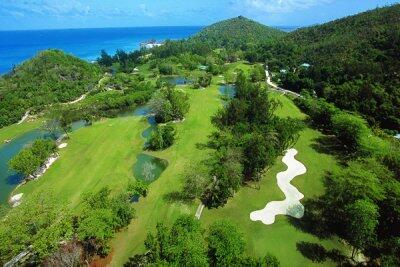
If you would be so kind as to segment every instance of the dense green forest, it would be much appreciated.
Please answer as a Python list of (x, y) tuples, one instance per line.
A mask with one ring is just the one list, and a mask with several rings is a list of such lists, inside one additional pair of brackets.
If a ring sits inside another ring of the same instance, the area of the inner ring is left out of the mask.
[(96, 64), (91, 64), (58, 50), (48, 50), (39, 53), (37, 56), (27, 61), (15, 68), (8, 74), (0, 77), (0, 127), (6, 126), (15, 123), (19, 121), (28, 109), (35, 111), (42, 110), (45, 105), (62, 102), (66, 102), (77, 99), (78, 97), (94, 88), (96, 86), (101, 74), (100, 68)]
[[(298, 92), (305, 90), (336, 104), (339, 108), (358, 112), (365, 116), (370, 124), (388, 129), (399, 130), (400, 124), (400, 5), (394, 5), (388, 7), (377, 9), (324, 24), (300, 29), (285, 36), (282, 41), (260, 45), (256, 50), (249, 54), (256, 53), (259, 60), (267, 62), (271, 70), (278, 73), (282, 68), (287, 71), (276, 77), (283, 87)], [(311, 67), (299, 67), (304, 63), (309, 63)]]
[(245, 46), (249, 46), (264, 42), (268, 40), (275, 40), (285, 35), (285, 32), (264, 25), (241, 16), (235, 18), (219, 22), (207, 27), (193, 37), (189, 39), (189, 42), (202, 43), (206, 43), (215, 48), (223, 47), (228, 49), (233, 48), (237, 49)]

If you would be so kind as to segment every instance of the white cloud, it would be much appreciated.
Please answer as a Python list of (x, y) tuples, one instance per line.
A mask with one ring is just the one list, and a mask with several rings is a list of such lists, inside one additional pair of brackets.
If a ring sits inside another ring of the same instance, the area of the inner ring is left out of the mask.
[(150, 9), (146, 6), (147, 5), (143, 3), (139, 5), (141, 12), (146, 16), (151, 17), (155, 17), (155, 14), (149, 10)]
[(301, 10), (308, 9), (314, 6), (331, 2), (334, 0), (246, 0), (245, 4), (246, 4), (248, 8), (253, 8), (263, 12), (270, 13), (288, 13), (293, 12), (297, 10)]

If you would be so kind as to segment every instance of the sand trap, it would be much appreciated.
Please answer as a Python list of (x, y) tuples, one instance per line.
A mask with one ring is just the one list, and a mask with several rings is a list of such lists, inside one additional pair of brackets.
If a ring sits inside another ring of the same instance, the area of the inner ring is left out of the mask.
[(16, 207), (20, 205), (22, 200), (23, 193), (22, 193), (15, 195), (10, 198), (9, 201), (9, 202), (12, 207)]
[(286, 153), (282, 160), (289, 168), (285, 171), (277, 174), (277, 183), (279, 187), (284, 194), (286, 199), (282, 201), (272, 201), (268, 203), (264, 209), (252, 212), (251, 211), (250, 218), (253, 221), (260, 221), (267, 225), (274, 224), (276, 215), (288, 215), (297, 218), (302, 218), (304, 214), (304, 207), (299, 201), (305, 196), (299, 192), (297, 188), (290, 184), (291, 180), (295, 178), (296, 176), (304, 174), (307, 170), (305, 166), (294, 158), (297, 153), (298, 153), (296, 149), (289, 149)]
[(59, 157), (59, 155), (58, 154), (54, 154), (49, 158), (47, 160), (43, 166), (33, 175), (33, 179), (37, 179), (41, 177), (51, 166)]
[(67, 143), (63, 143), (59, 145), (58, 146), (59, 149), (63, 149), (63, 148), (67, 147), (68, 144)]

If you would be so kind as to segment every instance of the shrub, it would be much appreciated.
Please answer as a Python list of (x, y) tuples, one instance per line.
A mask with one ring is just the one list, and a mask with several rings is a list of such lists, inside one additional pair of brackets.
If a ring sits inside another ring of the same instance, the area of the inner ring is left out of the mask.
[(166, 124), (168, 125), (157, 126), (152, 133), (150, 138), (148, 142), (148, 149), (153, 150), (160, 150), (165, 149), (171, 146), (172, 146), (173, 143), (175, 139), (176, 133), (174, 128), (172, 125)]
[(51, 155), (57, 151), (57, 146), (53, 140), (49, 140), (39, 139), (34, 142), (31, 146), (26, 148), (22, 150), (13, 158), (9, 162), (10, 168), (26, 176), (33, 175), (45, 162)]
[(351, 151), (355, 152), (360, 148), (362, 139), (366, 136), (371, 135), (370, 131), (365, 120), (357, 116), (346, 113), (341, 112), (333, 116), (332, 121), (332, 129), (335, 134), (342, 144), (346, 147)]

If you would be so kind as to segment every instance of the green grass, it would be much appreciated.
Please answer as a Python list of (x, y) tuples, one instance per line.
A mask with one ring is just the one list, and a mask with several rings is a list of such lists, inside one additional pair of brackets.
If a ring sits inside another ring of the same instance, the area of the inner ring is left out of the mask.
[(36, 128), (40, 127), (40, 126), (42, 122), (41, 120), (36, 120), (27, 122), (29, 121), (24, 122), (21, 124), (14, 124), (0, 129), (0, 146), (4, 141), (8, 139), (13, 139), (27, 132)]
[(132, 166), (136, 160), (136, 156), (141, 150), (144, 141), (141, 137), (142, 128), (143, 130), (147, 124), (138, 117), (128, 117), (126, 118), (106, 119), (96, 123), (89, 127), (80, 129), (70, 134), (70, 138), (67, 148), (60, 150), (60, 157), (48, 171), (39, 180), (30, 182), (18, 189), (18, 192), (29, 194), (35, 191), (53, 189), (58, 197), (60, 201), (67, 201), (73, 208), (78, 204), (82, 193), (97, 190), (104, 186), (108, 186), (114, 190), (126, 185), (128, 181), (132, 176)]
[(172, 223), (180, 214), (194, 214), (198, 203), (194, 203), (190, 205), (182, 203), (171, 202), (166, 199), (168, 193), (179, 191), (181, 184), (181, 175), (185, 167), (192, 162), (200, 162), (207, 157), (208, 151), (196, 149), (196, 144), (206, 142), (212, 130), (212, 126), (210, 120), (210, 116), (214, 114), (221, 105), (217, 86), (214, 85), (204, 90), (188, 90), (191, 96), (191, 105), (190, 110), (184, 122), (177, 125), (178, 139), (172, 147), (164, 151), (151, 154), (169, 161), (169, 166), (159, 179), (150, 186), (150, 194), (145, 198), (140, 200), (135, 206), (137, 213), (137, 218), (132, 222), (128, 228), (117, 234), (116, 238), (112, 242), (114, 254), (111, 265), (116, 266), (121, 266), (135, 253), (140, 253), (144, 251), (143, 242), (148, 231), (153, 231), (158, 222)]
[[(144, 141), (140, 134), (149, 126), (146, 121), (137, 117), (128, 117), (102, 120), (89, 127), (72, 132), (67, 148), (60, 151), (61, 157), (39, 180), (28, 183), (17, 190), (28, 197), (32, 192), (53, 189), (60, 201), (70, 203), (71, 207), (78, 209), (82, 193), (98, 190), (105, 185), (116, 191), (124, 187), (133, 176), (132, 169), (138, 154), (142, 152)], [(209, 119), (222, 105), (217, 86), (218, 78), (214, 78), (212, 87), (202, 90), (194, 90), (184, 87), (190, 95), (191, 106), (185, 121), (176, 125), (178, 137), (174, 145), (165, 151), (148, 153), (169, 161), (169, 166), (157, 181), (151, 184), (148, 196), (134, 205), (138, 215), (127, 228), (117, 234), (112, 241), (112, 266), (122, 266), (134, 253), (142, 253), (144, 249), (143, 242), (148, 231), (154, 231), (157, 222), (171, 223), (181, 214), (195, 214), (198, 203), (187, 204), (169, 201), (166, 197), (169, 193), (178, 191), (182, 184), (181, 176), (184, 169), (190, 163), (198, 163), (207, 158), (209, 151), (197, 149), (197, 144), (206, 142), (213, 128)], [(276, 184), (275, 175), (286, 168), (279, 157), (276, 164), (270, 168), (260, 183), (260, 190), (244, 187), (231, 199), (225, 207), (215, 210), (204, 210), (201, 220), (204, 227), (219, 219), (229, 219), (236, 223), (244, 235), (247, 243), (247, 251), (250, 255), (263, 256), (269, 251), (277, 256), (284, 266), (313, 266), (312, 262), (302, 256), (296, 249), (296, 242), (305, 241), (321, 243), (327, 248), (343, 248), (336, 240), (319, 240), (313, 236), (298, 230), (290, 224), (287, 217), (280, 215), (272, 226), (266, 226), (259, 222), (251, 222), (249, 216), (251, 211), (262, 209), (268, 201), (283, 199), (283, 195)], [(305, 129), (295, 147), (299, 152), (297, 158), (307, 166), (308, 172), (304, 175), (295, 178), (293, 182), (308, 199), (323, 193), (322, 177), (326, 171), (336, 167), (337, 163), (332, 156), (319, 153), (314, 149), (315, 139), (323, 135), (311, 129)], [(282, 107), (277, 111), (279, 116), (290, 116), (304, 119), (305, 115), (300, 112), (290, 99), (278, 94), (271, 95), (283, 103)], [(233, 71), (238, 68), (248, 71), (252, 66), (241, 63), (229, 64), (229, 70)], [(0, 137), (17, 133), (17, 129), (0, 130)], [(333, 265), (328, 262), (324, 265)]]
[[(276, 173), (283, 171), (287, 168), (281, 161), (280, 157), (274, 166), (269, 169), (259, 183), (260, 191), (251, 187), (243, 187), (239, 191), (228, 203), (224, 208), (209, 210), (204, 210), (201, 219), (202, 223), (206, 226), (220, 219), (229, 219), (236, 223), (244, 235), (247, 245), (247, 252), (251, 255), (258, 257), (264, 256), (266, 252), (270, 252), (277, 256), (281, 262), (283, 266), (311, 266), (316, 265), (309, 260), (303, 257), (296, 249), (296, 243), (302, 241), (320, 243), (328, 249), (337, 248), (343, 248), (343, 245), (336, 240), (320, 240), (316, 237), (298, 230), (289, 222), (288, 217), (279, 215), (273, 225), (265, 225), (260, 222), (252, 222), (249, 217), (250, 212), (264, 208), (269, 201), (278, 200), (283, 200), (284, 196), (276, 184)], [(329, 155), (319, 153), (314, 149), (315, 139), (322, 136), (322, 134), (314, 130), (308, 128), (301, 133), (300, 138), (295, 146), (299, 153), (295, 158), (304, 163), (308, 170), (306, 174), (295, 178), (292, 183), (304, 194), (306, 199), (321, 195), (323, 191), (322, 177), (326, 171), (337, 167), (337, 163), (333, 157)], [(274, 98), (278, 99), (283, 103), (283, 107), (278, 110), (279, 116), (288, 116), (300, 118), (305, 117), (289, 99), (278, 94), (273, 94)], [(325, 262), (324, 265), (328, 266), (333, 265), (333, 262)]]

